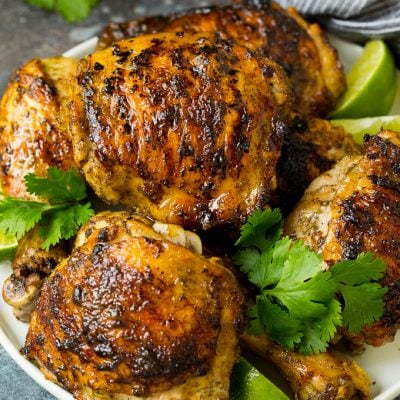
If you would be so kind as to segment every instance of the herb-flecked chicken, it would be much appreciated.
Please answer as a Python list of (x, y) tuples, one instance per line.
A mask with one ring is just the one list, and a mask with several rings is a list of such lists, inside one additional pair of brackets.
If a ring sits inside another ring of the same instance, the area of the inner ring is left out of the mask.
[(2, 190), (4, 194), (15, 197), (31, 198), (32, 196), (25, 189), (24, 178), (28, 173), (34, 173), (40, 176), (45, 176), (50, 165), (66, 170), (75, 165), (73, 157), (71, 140), (67, 131), (61, 111), (62, 105), (69, 99), (68, 94), (69, 83), (76, 72), (77, 60), (64, 57), (55, 57), (41, 60), (35, 59), (28, 62), (19, 69), (9, 83), (0, 103), (0, 174)]
[(104, 30), (100, 37), (98, 47), (102, 49), (110, 46), (116, 41), (145, 34), (160, 32), (208, 32), (217, 33), (226, 39), (230, 39), (276, 62), (281, 65), (289, 78), (294, 91), (294, 110), (305, 116), (326, 116), (335, 106), (338, 99), (345, 89), (345, 80), (343, 70), (335, 50), (330, 44), (322, 29), (316, 24), (309, 24), (298, 14), (294, 8), (284, 9), (274, 2), (267, 0), (248, 0), (246, 1), (237, 1), (232, 5), (221, 7), (211, 7), (188, 10), (176, 15), (161, 17), (149, 17), (120, 24), (114, 23)]
[[(55, 57), (41, 60), (37, 59), (29, 61), (17, 71), (7, 87), (0, 104), (0, 180), (3, 194), (14, 197), (35, 200), (38, 199), (26, 191), (24, 177), (30, 173), (45, 177), (48, 167), (53, 166), (66, 170), (75, 165), (72, 150), (72, 144), (66, 128), (65, 121), (61, 110), (68, 99), (69, 80), (76, 74), (77, 60), (63, 57)], [(36, 228), (21, 240), (12, 264), (13, 273), (3, 285), (3, 299), (11, 305), (16, 316), (23, 321), (28, 321), (44, 279), (61, 259), (66, 256), (65, 246), (61, 244), (53, 247), (47, 252), (40, 248), (41, 240), (38, 229)]]
[[(243, 294), (234, 276), (218, 258), (205, 258), (195, 251), (173, 242), (175, 227), (153, 222), (137, 215), (126, 212), (104, 212), (96, 216), (83, 227), (77, 237), (76, 245), (69, 258), (60, 263), (44, 285), (36, 309), (33, 314), (23, 353), (38, 363), (47, 376), (63, 385), (79, 400), (110, 399), (123, 399), (204, 400), (229, 400), (229, 382), (232, 366), (239, 356), (238, 341), (244, 322)], [(190, 236), (189, 244), (194, 242)]]
[(98, 196), (109, 203), (133, 207), (164, 222), (179, 224), (187, 228), (206, 229), (226, 225), (237, 227), (254, 210), (266, 205), (276, 184), (275, 172), (286, 128), (285, 121), (289, 111), (291, 93), (287, 79), (279, 66), (265, 58), (261, 58), (243, 47), (211, 35), (204, 34), (162, 33), (121, 41), (102, 51), (93, 53), (82, 60), (72, 95), (72, 131), (75, 161)]
[(360, 334), (342, 333), (355, 343), (367, 343), (375, 346), (379, 346), (393, 340), (396, 331), (400, 326), (400, 259), (398, 235), (400, 224), (399, 204), (400, 178), (400, 134), (392, 131), (382, 131), (375, 136), (365, 139), (365, 155), (347, 156), (334, 167), (312, 182), (301, 201), (286, 221), (285, 231), (292, 237), (303, 240), (312, 248), (320, 252), (325, 262), (329, 265), (343, 259), (355, 259), (359, 253), (371, 251), (386, 261), (387, 268), (381, 283), (389, 289), (385, 297), (386, 306), (382, 318), (370, 327), (365, 327)]

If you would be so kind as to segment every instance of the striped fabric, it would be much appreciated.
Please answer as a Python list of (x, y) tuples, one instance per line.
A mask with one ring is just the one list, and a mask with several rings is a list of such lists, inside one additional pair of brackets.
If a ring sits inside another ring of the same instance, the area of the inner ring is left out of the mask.
[(303, 15), (317, 19), (327, 30), (354, 41), (362, 42), (371, 38), (385, 38), (395, 54), (398, 66), (400, 66), (400, 0), (275, 0), (285, 7), (291, 6), (295, 6)]

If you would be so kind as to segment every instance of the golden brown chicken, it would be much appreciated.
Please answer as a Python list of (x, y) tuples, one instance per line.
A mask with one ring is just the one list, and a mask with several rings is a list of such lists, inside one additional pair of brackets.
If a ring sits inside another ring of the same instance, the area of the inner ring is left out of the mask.
[(77, 80), (72, 95), (72, 133), (75, 159), (87, 181), (99, 197), (108, 202), (133, 207), (162, 221), (179, 224), (185, 227), (206, 229), (227, 224), (238, 226), (253, 211), (267, 204), (275, 182), (275, 170), (286, 128), (283, 122), (288, 112), (290, 95), (287, 79), (278, 65), (264, 58), (260, 58), (245, 48), (215, 37), (202, 34), (167, 33), (145, 36), (119, 42), (112, 47), (92, 54), (81, 61)]
[[(63, 57), (56, 57), (42, 60), (36, 59), (28, 62), (19, 69), (9, 84), (0, 103), (0, 175), (2, 190), (6, 195), (28, 199), (37, 199), (26, 191), (24, 178), (29, 172), (44, 177), (50, 165), (66, 170), (75, 165), (72, 152), (72, 144), (67, 131), (61, 111), (68, 98), (69, 81), (76, 72), (77, 60)], [(13, 273), (3, 284), (3, 299), (13, 307), (14, 314), (23, 321), (28, 321), (44, 279), (61, 259), (66, 256), (65, 246), (61, 244), (53, 247), (47, 252), (40, 248), (42, 240), (38, 228), (27, 234), (20, 242), (12, 264)]]
[(338, 99), (345, 89), (345, 79), (342, 67), (339, 61), (335, 50), (330, 44), (322, 29), (316, 24), (309, 24), (298, 14), (294, 8), (283, 9), (273, 1), (265, 0), (248, 0), (246, 1), (237, 1), (231, 6), (194, 9), (175, 15), (163, 17), (149, 17), (120, 24), (114, 23), (105, 29), (101, 35), (98, 46), (101, 50), (110, 46), (116, 41), (145, 34), (167, 31), (180, 32), (218, 32), (224, 38), (231, 39), (275, 61), (282, 66), (289, 78), (294, 90), (294, 109), (302, 115), (325, 116), (334, 108)]
[(400, 215), (399, 211), (400, 197), (400, 133), (389, 131), (383, 131), (365, 141), (365, 156), (347, 156), (332, 169), (313, 181), (300, 202), (286, 221), (285, 232), (291, 236), (303, 240), (320, 253), (329, 266), (342, 259), (354, 259), (362, 252), (371, 251), (386, 261), (387, 268), (381, 283), (389, 289), (385, 299), (386, 304), (384, 313), (381, 319), (370, 327), (365, 327), (359, 335), (344, 333), (355, 343), (366, 343), (377, 346), (392, 340), (400, 324), (400, 252), (399, 241)]
[(272, 206), (280, 208), (285, 214), (292, 209), (302, 196), (305, 190), (312, 181), (320, 175), (331, 168), (346, 155), (359, 155), (362, 151), (362, 147), (355, 143), (351, 135), (346, 132), (343, 127), (332, 125), (329, 121), (316, 118), (303, 119), (297, 116), (293, 116), (289, 125), (290, 133), (285, 136), (281, 156), (277, 165), (277, 187), (272, 200)]
[(193, 400), (228, 400), (229, 380), (232, 367), (238, 356), (238, 338), (243, 326), (243, 296), (234, 276), (217, 258), (206, 258), (181, 245), (173, 243), (165, 233), (170, 228), (164, 224), (155, 224), (137, 215), (126, 212), (104, 212), (96, 216), (83, 227), (78, 235), (75, 249), (67, 260), (60, 263), (44, 285), (36, 309), (33, 314), (23, 353), (30, 359), (38, 363), (47, 376), (63, 385), (78, 399), (134, 399)]
[(347, 359), (341, 353), (328, 351), (317, 355), (304, 355), (294, 352), (287, 351), (277, 344), (268, 339), (265, 335), (255, 336), (244, 334), (242, 337), (242, 341), (245, 347), (255, 353), (264, 358), (271, 360), (278, 368), (284, 377), (290, 385), (297, 400), (340, 400), (363, 399), (367, 400), (371, 399), (371, 383), (365, 371), (355, 362)]
[(71, 141), (60, 113), (61, 106), (67, 101), (69, 81), (76, 72), (77, 60), (63, 57), (56, 57), (42, 60), (35, 59), (25, 64), (18, 70), (6, 89), (0, 104), (0, 176), (3, 193), (11, 196), (29, 198), (33, 197), (25, 190), (24, 177), (29, 173), (34, 173), (40, 176), (45, 176), (49, 166), (55, 166), (66, 170), (74, 165)]

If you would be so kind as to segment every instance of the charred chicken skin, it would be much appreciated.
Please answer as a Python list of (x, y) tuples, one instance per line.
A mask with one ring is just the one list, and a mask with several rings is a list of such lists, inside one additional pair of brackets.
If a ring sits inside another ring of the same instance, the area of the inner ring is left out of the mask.
[(61, 114), (62, 105), (67, 101), (69, 82), (76, 72), (77, 60), (63, 57), (56, 57), (42, 60), (35, 59), (25, 64), (18, 70), (6, 89), (0, 104), (0, 175), (3, 194), (15, 197), (31, 198), (30, 194), (25, 191), (24, 177), (29, 173), (34, 173), (40, 176), (45, 176), (49, 166), (55, 166), (66, 170), (74, 165), (71, 141)]
[(345, 89), (345, 79), (342, 67), (335, 51), (330, 44), (322, 29), (316, 24), (309, 24), (298, 14), (294, 8), (284, 9), (274, 2), (266, 0), (258, 1), (237, 1), (231, 6), (194, 9), (176, 15), (161, 17), (151, 17), (118, 24), (114, 23), (107, 27), (100, 36), (98, 47), (103, 49), (122, 39), (158, 32), (218, 32), (223, 38), (232, 39), (238, 43), (251, 49), (281, 65), (289, 78), (294, 90), (294, 110), (302, 115), (313, 116), (325, 116), (333, 109), (338, 99)]
[(228, 400), (230, 371), (238, 356), (238, 337), (243, 326), (243, 296), (234, 275), (216, 258), (206, 258), (185, 247), (174, 243), (167, 237), (155, 230), (162, 231), (150, 221), (129, 212), (104, 212), (96, 216), (83, 227), (78, 235), (75, 248), (69, 258), (60, 263), (44, 285), (36, 309), (33, 314), (23, 353), (38, 363), (46, 374), (70, 390), (77, 399), (140, 399), (189, 400)]
[(351, 135), (346, 132), (343, 127), (332, 125), (329, 121), (317, 118), (304, 119), (294, 115), (289, 124), (290, 133), (285, 136), (280, 159), (277, 165), (277, 187), (272, 198), (271, 205), (280, 208), (285, 214), (290, 211), (301, 198), (305, 190), (312, 181), (326, 171), (330, 169), (339, 161), (347, 155), (361, 155), (362, 147), (355, 143)]
[[(56, 57), (42, 60), (35, 59), (22, 66), (11, 80), (0, 103), (0, 175), (2, 191), (6, 195), (28, 199), (37, 199), (26, 191), (24, 178), (29, 172), (44, 177), (49, 167), (54, 166), (66, 170), (75, 165), (72, 150), (72, 144), (66, 128), (61, 110), (68, 98), (69, 81), (76, 72), (77, 60), (63, 57)], [(42, 242), (38, 228), (27, 234), (20, 242), (12, 265), (13, 273), (3, 284), (3, 299), (13, 307), (14, 314), (23, 321), (28, 321), (44, 279), (61, 259), (66, 256), (65, 246), (60, 244), (53, 247), (48, 253), (40, 248)]]
[(321, 253), (328, 266), (342, 259), (354, 259), (362, 252), (371, 251), (386, 261), (387, 268), (381, 283), (389, 289), (385, 297), (386, 307), (382, 318), (370, 327), (365, 327), (359, 335), (343, 332), (349, 339), (356, 343), (367, 343), (377, 347), (393, 340), (400, 323), (400, 257), (398, 235), (400, 224), (399, 206), (400, 198), (400, 133), (389, 131), (382, 131), (375, 136), (368, 138), (365, 143), (365, 156), (347, 156), (333, 168), (312, 182), (301, 201), (286, 221), (285, 232), (291, 236), (302, 240)]
[(275, 172), (286, 127), (284, 121), (288, 113), (290, 93), (288, 82), (280, 67), (271, 61), (259, 57), (247, 49), (212, 35), (200, 34), (162, 33), (121, 41), (109, 48), (89, 55), (80, 62), (78, 77), (73, 90), (72, 121), (71, 127), (75, 159), (87, 181), (99, 197), (109, 203), (127, 205), (164, 222), (179, 224), (187, 228), (204, 229), (228, 225), (239, 226), (253, 210), (267, 205), (276, 181)]

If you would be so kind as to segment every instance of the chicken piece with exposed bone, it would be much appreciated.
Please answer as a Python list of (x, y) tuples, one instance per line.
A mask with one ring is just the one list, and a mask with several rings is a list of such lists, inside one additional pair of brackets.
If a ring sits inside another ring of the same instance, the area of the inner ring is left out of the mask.
[(381, 283), (389, 289), (385, 297), (385, 310), (381, 319), (371, 326), (364, 328), (360, 334), (343, 333), (355, 343), (366, 343), (376, 346), (382, 345), (393, 340), (396, 331), (400, 326), (400, 247), (399, 240), (400, 218), (399, 208), (400, 198), (400, 133), (391, 131), (382, 131), (375, 136), (367, 138), (365, 144), (365, 156), (347, 156), (333, 168), (314, 180), (295, 209), (286, 220), (285, 233), (293, 237), (304, 241), (320, 253), (329, 266), (342, 259), (354, 259), (362, 252), (372, 251), (387, 262), (387, 268)]
[(109, 203), (127, 205), (164, 222), (179, 224), (187, 228), (207, 229), (227, 225), (239, 226), (254, 210), (266, 205), (276, 184), (276, 166), (286, 128), (284, 123), (289, 111), (291, 94), (288, 82), (281, 68), (273, 62), (259, 57), (245, 48), (212, 35), (175, 33), (161, 33), (122, 41), (100, 52), (93, 53), (80, 61), (79, 72), (72, 94), (72, 133), (75, 159), (89, 184), (100, 198)]
[[(129, 399), (198, 400), (228, 400), (230, 375), (233, 364), (238, 358), (238, 339), (243, 327), (244, 318), (243, 295), (233, 274), (216, 258), (207, 258), (171, 240), (177, 241), (176, 228), (153, 222), (137, 215), (126, 212), (105, 212), (99, 214), (80, 229), (71, 257), (60, 263), (44, 285), (36, 309), (33, 314), (23, 353), (30, 359), (37, 362), (46, 374), (69, 390), (78, 400), (111, 399)], [(195, 239), (191, 233), (184, 241), (197, 248)]]
[(325, 34), (317, 24), (309, 24), (298, 14), (294, 8), (284, 9), (274, 2), (267, 0), (235, 1), (231, 6), (194, 9), (170, 16), (160, 17), (150, 17), (123, 23), (113, 23), (103, 31), (100, 37), (98, 48), (103, 49), (122, 39), (139, 36), (145, 34), (167, 31), (172, 32), (218, 32), (223, 38), (232, 39), (236, 42), (251, 49), (281, 65), (289, 78), (294, 90), (294, 110), (305, 116), (325, 116), (334, 108), (339, 98), (345, 89), (345, 78), (342, 66), (338, 59), (336, 51), (330, 44)]
[(273, 342), (264, 335), (255, 336), (244, 334), (242, 340), (244, 347), (263, 358), (269, 359), (275, 364), (289, 384), (297, 400), (350, 400), (359, 399), (369, 400), (372, 398), (371, 393), (371, 382), (365, 371), (355, 362), (348, 359), (338, 352), (329, 351), (315, 355), (306, 355), (288, 351), (278, 344)]
[(40, 248), (43, 240), (40, 235), (40, 228), (36, 227), (31, 230), (19, 241), (16, 253), (12, 261), (12, 267), (13, 273), (4, 281), (2, 293), (4, 301), (13, 307), (13, 314), (20, 320), (28, 323), (40, 292), (43, 282), (51, 273), (59, 262), (67, 256), (67, 247), (65, 241), (51, 248), (47, 251)]
[[(72, 150), (72, 144), (65, 125), (61, 110), (68, 99), (69, 81), (76, 72), (77, 60), (63, 57), (55, 57), (41, 60), (37, 59), (28, 62), (19, 69), (11, 80), (0, 103), (0, 175), (2, 190), (5, 195), (33, 200), (38, 199), (26, 191), (24, 177), (30, 173), (45, 177), (50, 165), (66, 170), (75, 165)], [(3, 284), (3, 299), (13, 307), (14, 314), (23, 321), (28, 321), (44, 279), (61, 259), (67, 255), (64, 244), (56, 245), (47, 252), (40, 248), (42, 242), (38, 228), (27, 234), (20, 242), (12, 264), (13, 273)]]

